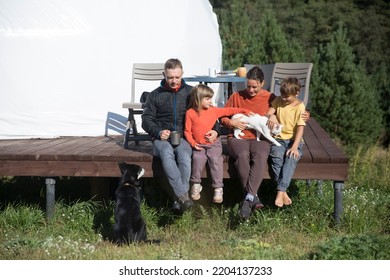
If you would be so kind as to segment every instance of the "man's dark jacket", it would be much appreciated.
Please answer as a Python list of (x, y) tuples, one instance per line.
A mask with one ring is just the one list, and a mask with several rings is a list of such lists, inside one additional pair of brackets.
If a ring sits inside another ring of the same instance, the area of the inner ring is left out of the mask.
[(177, 92), (164, 87), (166, 80), (161, 80), (161, 86), (152, 91), (147, 97), (147, 98), (142, 116), (142, 128), (153, 138), (160, 139), (159, 135), (161, 130), (166, 129), (172, 131), (180, 131), (184, 135), (185, 114), (189, 103), (190, 92), (193, 87), (187, 84), (182, 79), (182, 84)]

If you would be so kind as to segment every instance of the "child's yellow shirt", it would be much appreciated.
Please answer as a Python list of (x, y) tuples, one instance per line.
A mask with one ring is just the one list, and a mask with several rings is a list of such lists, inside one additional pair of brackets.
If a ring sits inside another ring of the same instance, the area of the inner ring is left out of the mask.
[(278, 95), (272, 103), (272, 107), (276, 110), (276, 116), (279, 122), (283, 126), (282, 130), (280, 134), (274, 137), (283, 140), (294, 139), (295, 137), (297, 127), (302, 125), (306, 127), (306, 123), (303, 120), (301, 116), (302, 113), (305, 112), (305, 106), (301, 100), (298, 105), (294, 106), (288, 105), (284, 105), (282, 98)]

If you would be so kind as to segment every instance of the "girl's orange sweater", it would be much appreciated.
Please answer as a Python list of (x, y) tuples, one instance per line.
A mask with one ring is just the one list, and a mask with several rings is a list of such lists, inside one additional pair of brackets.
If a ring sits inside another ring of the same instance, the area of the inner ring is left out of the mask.
[(202, 110), (198, 112), (193, 109), (188, 109), (186, 113), (185, 126), (184, 134), (186, 139), (190, 144), (193, 148), (197, 144), (210, 144), (205, 138), (206, 133), (210, 131), (213, 127), (215, 123), (220, 117), (227, 116), (231, 116), (238, 113), (249, 114), (250, 110), (243, 108), (227, 108), (209, 107), (208, 109)]

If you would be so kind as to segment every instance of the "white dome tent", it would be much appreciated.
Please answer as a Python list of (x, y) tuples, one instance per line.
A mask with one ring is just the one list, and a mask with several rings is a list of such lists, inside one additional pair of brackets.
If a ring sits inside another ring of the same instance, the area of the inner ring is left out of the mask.
[(122, 108), (122, 103), (130, 98), (132, 63), (137, 62), (164, 62), (170, 57), (179, 58), (183, 63), (185, 75), (207, 75), (209, 67), (220, 70), (222, 62), (222, 49), (217, 20), (208, 0), (160, 0), (138, 1), (112, 0), (0, 0), (0, 139), (35, 138), (49, 138), (63, 136), (99, 136), (104, 134), (106, 117), (109, 111), (127, 117), (127, 110)]

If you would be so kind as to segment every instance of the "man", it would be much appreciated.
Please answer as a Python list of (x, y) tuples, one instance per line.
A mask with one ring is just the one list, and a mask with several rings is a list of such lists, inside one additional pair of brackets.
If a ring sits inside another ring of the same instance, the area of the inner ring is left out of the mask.
[[(165, 64), (163, 74), (165, 78), (161, 81), (161, 85), (150, 93), (147, 98), (142, 116), (142, 127), (153, 139), (153, 155), (161, 159), (162, 166), (169, 183), (170, 191), (173, 195), (174, 203), (174, 207), (179, 207), (181, 212), (188, 210), (193, 206), (193, 202), (190, 198), (188, 193), (191, 170), (191, 163), (192, 149), (189, 143), (183, 138), (184, 132), (184, 120), (189, 100), (189, 96), (192, 86), (186, 84), (182, 78), (183, 74), (183, 69), (181, 61), (177, 59), (168, 59)], [(169, 140), (172, 131), (176, 131), (180, 132), (182, 137), (179, 145), (172, 145)], [(208, 141), (213, 142), (217, 138), (218, 134), (214, 129), (205, 135)]]

